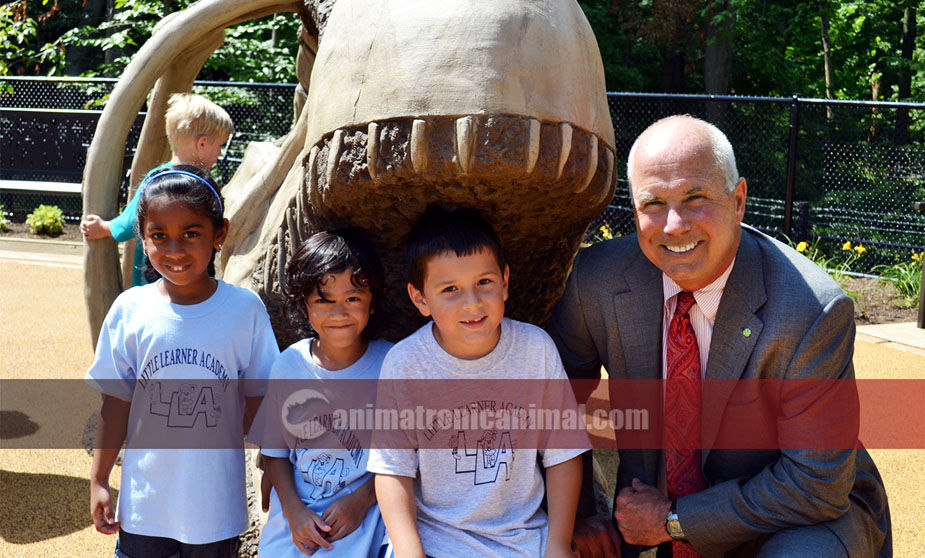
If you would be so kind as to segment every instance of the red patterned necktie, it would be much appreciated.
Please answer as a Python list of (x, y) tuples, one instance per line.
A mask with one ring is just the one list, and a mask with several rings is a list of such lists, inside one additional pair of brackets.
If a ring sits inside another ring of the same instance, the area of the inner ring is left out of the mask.
[[(667, 340), (667, 372), (665, 394), (665, 444), (667, 490), (669, 498), (674, 500), (682, 496), (704, 490), (707, 486), (702, 473), (701, 459), (701, 376), (700, 353), (688, 312), (695, 302), (692, 292), (682, 290), (677, 297), (677, 306), (669, 326)], [(672, 546), (674, 558), (692, 558), (701, 556), (688, 544), (676, 540)]]

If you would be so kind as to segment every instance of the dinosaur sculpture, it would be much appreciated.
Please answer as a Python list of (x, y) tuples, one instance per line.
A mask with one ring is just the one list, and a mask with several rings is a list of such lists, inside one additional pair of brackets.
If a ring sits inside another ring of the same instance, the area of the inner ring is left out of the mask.
[[(496, 225), (511, 266), (510, 316), (535, 323), (543, 321), (564, 287), (565, 278), (587, 225), (611, 199), (616, 181), (613, 130), (606, 101), (602, 63), (591, 29), (574, 0), (435, 1), (343, 0), (201, 0), (162, 24), (131, 62), (106, 107), (88, 155), (84, 178), (84, 210), (107, 216), (115, 215), (118, 166), (131, 119), (157, 80), (133, 166), (135, 179), (163, 158), (166, 150), (163, 127), (164, 101), (169, 93), (188, 89), (201, 64), (220, 43), (224, 26), (278, 11), (297, 11), (302, 20), (294, 124), (289, 134), (273, 144), (250, 144), (241, 167), (224, 190), (231, 229), (218, 262), (226, 281), (253, 288), (263, 295), (282, 346), (301, 335), (278, 299), (285, 264), (299, 242), (318, 229), (354, 224), (368, 230), (382, 256), (388, 281), (385, 311), (390, 324), (385, 337), (399, 338), (421, 323), (405, 293), (401, 246), (413, 222), (430, 203), (475, 207)], [(96, 241), (87, 245), (85, 260), (85, 293), (94, 342), (105, 312), (120, 289), (115, 243)]]

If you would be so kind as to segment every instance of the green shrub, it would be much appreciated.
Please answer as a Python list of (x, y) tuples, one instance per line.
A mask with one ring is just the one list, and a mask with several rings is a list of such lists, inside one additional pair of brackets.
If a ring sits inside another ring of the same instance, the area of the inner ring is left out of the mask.
[(0, 203), (0, 231), (7, 231), (9, 222), (5, 215), (5, 210), (4, 206)]
[(914, 306), (918, 300), (922, 281), (923, 259), (925, 259), (925, 251), (919, 253), (912, 251), (910, 261), (901, 262), (888, 266), (882, 264), (873, 268), (880, 273), (882, 281), (893, 283), (910, 306)]
[(63, 233), (64, 217), (61, 209), (57, 206), (50, 206), (42, 204), (37, 207), (33, 212), (27, 215), (26, 223), (32, 232), (36, 234), (44, 234), (53, 236)]

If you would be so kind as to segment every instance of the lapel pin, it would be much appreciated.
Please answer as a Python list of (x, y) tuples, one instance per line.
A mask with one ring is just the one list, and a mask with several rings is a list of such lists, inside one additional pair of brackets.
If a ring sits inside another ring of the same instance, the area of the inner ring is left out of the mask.
[(748, 328), (744, 328), (742, 331), (742, 335), (747, 338), (751, 336), (752, 333), (750, 329)]

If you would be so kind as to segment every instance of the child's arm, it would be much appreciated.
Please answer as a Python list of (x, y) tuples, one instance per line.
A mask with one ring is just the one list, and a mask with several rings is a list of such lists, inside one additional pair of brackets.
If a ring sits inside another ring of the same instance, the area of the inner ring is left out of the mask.
[(571, 547), (579, 493), (581, 488), (582, 476), (581, 456), (577, 456), (566, 461), (547, 468), (546, 473), (546, 483), (549, 529), (546, 547), (546, 556), (574, 556)]
[(415, 499), (413, 487), (414, 478), (396, 475), (376, 474), (375, 479), (375, 491), (385, 525), (397, 557), (402, 558), (410, 557), (417, 558), (424, 558), (425, 554), (417, 528)]
[(292, 463), (286, 458), (277, 458), (264, 455), (266, 473), (276, 491), (281, 503), (282, 512), (289, 522), (290, 530), (293, 541), (301, 552), (310, 551), (320, 546), (329, 549), (334, 548), (324, 537), (331, 529), (320, 516), (312, 510), (308, 508), (298, 495), (293, 478)]
[(325, 509), (321, 517), (331, 528), (326, 537), (328, 541), (333, 542), (353, 532), (361, 523), (369, 510), (376, 502), (376, 498), (373, 479), (372, 477), (355, 491), (338, 498)]
[(104, 395), (97, 428), (97, 435), (91, 469), (90, 484), (90, 509), (95, 528), (102, 534), (116, 534), (121, 526), (114, 518), (114, 510), (109, 481), (109, 476), (126, 435), (130, 407), (130, 403), (109, 395)]
[(243, 430), (246, 436), (247, 435), (263, 399), (263, 396), (245, 396), (245, 403), (243, 413)]

